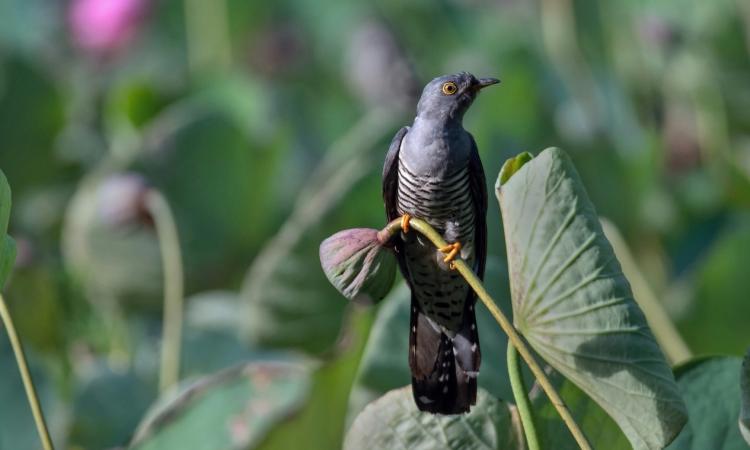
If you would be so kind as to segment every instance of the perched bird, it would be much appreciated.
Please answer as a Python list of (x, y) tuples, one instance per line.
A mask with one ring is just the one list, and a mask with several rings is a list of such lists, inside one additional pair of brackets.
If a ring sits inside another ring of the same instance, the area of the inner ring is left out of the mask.
[[(474, 293), (460, 275), (452, 267), (452, 260), (459, 254), (473, 269), (479, 277), (483, 277), (486, 258), (486, 223), (487, 195), (484, 172), (474, 139), (462, 126), (463, 117), (481, 89), (500, 82), (493, 78), (476, 78), (471, 74), (464, 72), (435, 78), (425, 86), (417, 107), (417, 114), (412, 126), (402, 128), (391, 142), (383, 170), (383, 194), (388, 220), (402, 217), (402, 233), (396, 236), (393, 243), (401, 272), (411, 288), (411, 311), (409, 353), (413, 394), (419, 410), (443, 414), (467, 413), (476, 401), (477, 377), (481, 359), (474, 307), (476, 299)], [(436, 229), (450, 245), (437, 250), (426, 238), (407, 230), (410, 217), (423, 219)]]

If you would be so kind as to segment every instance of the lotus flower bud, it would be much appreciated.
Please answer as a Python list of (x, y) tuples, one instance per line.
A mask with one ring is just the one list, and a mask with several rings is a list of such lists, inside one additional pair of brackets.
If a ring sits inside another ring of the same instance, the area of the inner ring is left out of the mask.
[(69, 18), (71, 30), (75, 43), (83, 49), (94, 53), (109, 54), (116, 52), (124, 47), (134, 39), (146, 13), (148, 4), (147, 0), (73, 0), (70, 5)]
[(341, 231), (326, 239), (320, 246), (320, 254), (321, 264), (326, 275), (330, 282), (348, 299), (358, 303), (369, 304), (379, 301), (388, 293), (394, 281), (396, 269), (396, 258), (390, 250), (382, 245), (378, 237), (378, 231), (373, 229), (359, 228)]
[(145, 179), (139, 174), (127, 172), (112, 175), (104, 180), (99, 186), (97, 194), (97, 210), (99, 218), (104, 224), (116, 226), (134, 221), (145, 222), (148, 215), (144, 203), (144, 199), (149, 187)]

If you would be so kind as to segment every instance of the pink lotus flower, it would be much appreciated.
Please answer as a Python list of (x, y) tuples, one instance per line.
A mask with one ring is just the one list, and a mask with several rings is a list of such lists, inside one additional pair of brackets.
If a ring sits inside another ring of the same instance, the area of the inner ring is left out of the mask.
[(73, 40), (80, 47), (88, 51), (105, 54), (111, 54), (123, 48), (133, 40), (146, 13), (149, 0), (72, 0), (68, 16)]

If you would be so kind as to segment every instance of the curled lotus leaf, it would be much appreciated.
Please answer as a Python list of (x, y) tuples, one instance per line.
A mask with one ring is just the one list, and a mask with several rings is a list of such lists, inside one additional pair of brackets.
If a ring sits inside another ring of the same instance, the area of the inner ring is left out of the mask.
[(687, 422), (687, 410), (671, 370), (635, 298), (611, 246), (602, 230), (598, 215), (570, 158), (561, 149), (551, 148), (522, 164), (527, 157), (516, 158), (517, 170), (503, 182), (502, 174), (496, 185), (496, 193), (500, 203), (506, 240), (514, 323), (535, 351), (549, 364), (595, 401), (618, 424), (635, 450), (661, 450), (674, 439)]

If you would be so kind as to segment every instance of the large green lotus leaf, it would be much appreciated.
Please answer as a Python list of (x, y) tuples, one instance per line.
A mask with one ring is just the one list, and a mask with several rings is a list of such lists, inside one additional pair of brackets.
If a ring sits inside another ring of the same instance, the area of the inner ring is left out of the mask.
[[(65, 321), (60, 318), (66, 317), (65, 286), (61, 271), (52, 265), (35, 264), (14, 267), (12, 281), (5, 290), (5, 297), (19, 334), (23, 337), (24, 346), (30, 346), (38, 351), (47, 353), (64, 352), (67, 344), (65, 338), (67, 330)], [(6, 236), (6, 242), (13, 241)]]
[[(554, 371), (550, 375), (551, 380), (560, 394), (587, 438), (594, 448), (603, 448), (609, 450), (628, 450), (632, 448), (626, 437), (617, 425), (601, 407), (570, 381)], [(560, 418), (559, 414), (539, 386), (535, 386), (531, 394), (534, 410), (535, 424), (542, 448), (560, 450), (578, 450), (579, 446), (575, 441), (570, 432)]]
[(110, 448), (125, 445), (142, 415), (146, 410), (155, 393), (155, 386), (132, 372), (122, 372), (114, 371), (103, 362), (99, 362), (90, 375), (81, 381), (75, 392), (68, 441), (69, 448)]
[(276, 202), (278, 177), (283, 176), (279, 165), (285, 155), (284, 148), (267, 144), (263, 145), (238, 124), (236, 119), (220, 107), (198, 97), (197, 101), (190, 98), (163, 111), (145, 133), (143, 149), (132, 169), (143, 174), (148, 181), (164, 193), (175, 216), (179, 230), (189, 289), (221, 286), (220, 280), (233, 280), (242, 275), (249, 255), (255, 252), (280, 218)]
[[(55, 154), (56, 147), (55, 142), (65, 119), (61, 92), (53, 79), (40, 69), (41, 64), (32, 64), (26, 59), (5, 52), (0, 67), (0, 134), (3, 138), (0, 153), (0, 167), (5, 173), (14, 189), (16, 204), (20, 205), (25, 195), (33, 190), (38, 191), (40, 186), (63, 180), (70, 177), (70, 167), (65, 167), (65, 162)], [(3, 30), (0, 35), (5, 34), (8, 30), (5, 26), (6, 18), (15, 16), (18, 11), (26, 8), (19, 6), (27, 2), (14, 2), (13, 13), (6, 9), (8, 1), (0, 5), (0, 26)], [(24, 26), (18, 21), (19, 28), (27, 29), (28, 23)]]
[[(406, 283), (400, 283), (382, 303), (368, 340), (349, 403), (348, 420), (352, 421), (364, 407), (387, 392), (402, 386), (411, 379), (408, 363), (408, 337), (410, 310), (410, 292)], [(507, 337), (501, 330), (486, 308), (478, 305), (476, 309), (481, 348), (483, 357), (478, 380), (479, 385), (498, 398), (513, 398), (508, 378), (505, 354), (507, 346)], [(510, 311), (507, 274), (504, 263), (493, 257), (488, 258), (485, 281), (488, 291), (499, 303), (503, 310)]]
[[(239, 333), (236, 324), (236, 312), (237, 304), (236, 293), (218, 292), (202, 292), (185, 299), (185, 320), (183, 325), (180, 364), (180, 379), (191, 379), (212, 374), (226, 368), (235, 366), (240, 362), (264, 361), (277, 358), (267, 351), (249, 346)], [(135, 370), (140, 373), (151, 374), (158, 370), (161, 356), (160, 336), (157, 331), (161, 330), (162, 322), (154, 317), (132, 316), (126, 324), (130, 332), (130, 341), (134, 343), (132, 351), (135, 356)], [(222, 315), (230, 313), (235, 314), (234, 321)], [(286, 355), (278, 354), (279, 359), (287, 359)], [(214, 301), (221, 305), (212, 305)], [(200, 302), (199, 308), (194, 307)]]
[(16, 247), (13, 239), (6, 235), (0, 235), (0, 291), (1, 291), (8, 277), (12, 270), (16, 254)]
[(3, 171), (0, 169), (0, 235), (4, 236), (7, 232), (11, 206), (11, 191), (6, 177)]
[(409, 385), (389, 392), (369, 405), (358, 415), (347, 434), (344, 446), (345, 450), (376, 449), (402, 449), (406, 450), (437, 449), (474, 449), (521, 450), (525, 448), (519, 421), (515, 407), (493, 397), (483, 389), (478, 389), (477, 402), (470, 413), (457, 415), (436, 415), (418, 411)]
[[(32, 346), (38, 350), (48, 351), (62, 348), (64, 344), (63, 334), (62, 307), (59, 273), (52, 267), (40, 265), (33, 265), (17, 268), (13, 273), (13, 283), (5, 291), (7, 303), (19, 333), (24, 337), (24, 344)], [(11, 204), (11, 192), (4, 174), (0, 170), (0, 292), (11, 272), (15, 261), (16, 249), (14, 240), (6, 234)]]
[(749, 349), (743, 360), (740, 377), (740, 385), (742, 398), (739, 422), (740, 430), (745, 440), (750, 444), (750, 351)]
[[(185, 300), (185, 326), (184, 324), (180, 375), (183, 379), (217, 372), (224, 368), (236, 365), (240, 361), (248, 362), (260, 359), (269, 359), (269, 353), (249, 346), (239, 333), (237, 315), (239, 301), (237, 293), (226, 291), (209, 291), (193, 295)], [(155, 361), (161, 356), (157, 350)], [(153, 341), (148, 344), (154, 349)]]
[[(276, 180), (274, 176), (283, 154), (276, 149), (255, 145), (229, 114), (204, 103), (188, 99), (162, 112), (144, 131), (143, 145), (132, 161), (121, 162), (117, 157), (109, 158), (81, 182), (66, 216), (63, 239), (65, 261), (79, 276), (92, 301), (112, 300), (142, 309), (158, 309), (162, 299), (162, 265), (156, 233), (144, 210), (125, 220), (113, 213), (119, 204), (129, 204), (128, 196), (142, 184), (142, 189), (152, 186), (163, 192), (175, 217), (183, 255), (187, 293), (206, 287), (215, 287), (241, 276), (249, 257), (259, 246), (277, 217), (278, 211), (274, 208)], [(138, 204), (131, 209), (144, 208)]]
[(372, 309), (352, 308), (345, 334), (338, 347), (337, 356), (320, 367), (313, 375), (311, 391), (306, 405), (291, 419), (277, 425), (257, 448), (261, 450), (284, 450), (298, 448), (304, 443), (303, 447), (311, 449), (337, 449), (341, 448), (346, 428), (347, 403), (367, 338), (373, 321), (374, 313)]
[(685, 407), (671, 371), (640, 310), (633, 298), (630, 287), (601, 228), (597, 215), (569, 158), (560, 149), (546, 150), (520, 168), (504, 185), (495, 185), (504, 221), (515, 324), (531, 345), (546, 361), (590, 396), (614, 419), (636, 449), (661, 449), (674, 439), (687, 420)]
[(4, 173), (0, 169), (0, 291), (1, 291), (7, 278), (11, 271), (15, 258), (16, 251), (14, 242), (10, 237), (6, 235), (10, 212), (11, 204), (11, 191)]
[(408, 336), (410, 301), (410, 292), (406, 283), (400, 282), (380, 304), (372, 329), (369, 336), (350, 397), (347, 415), (347, 423), (351, 423), (358, 414), (370, 403), (376, 400), (388, 391), (404, 385), (411, 377), (407, 359), (408, 351)]
[(231, 368), (188, 384), (177, 392), (159, 401), (146, 416), (138, 428), (129, 448), (141, 450), (155, 449), (168, 450), (174, 449), (213, 450), (248, 449), (262, 440), (273, 426), (297, 410), (308, 396), (310, 385), (309, 371), (304, 364), (290, 362), (268, 361), (250, 363)]
[[(33, 450), (41, 448), (41, 444), (16, 361), (4, 327), (0, 324), (0, 394), (0, 398), (2, 402), (0, 409), (0, 450)], [(54, 379), (46, 372), (44, 362), (31, 348), (27, 348), (25, 352), (31, 374), (48, 427), (54, 441), (62, 448), (60, 444), (67, 418), (67, 407), (56, 393)]]
[(682, 432), (668, 448), (668, 450), (748, 450), (748, 445), (744, 440), (737, 424), (741, 400), (739, 376), (742, 361), (738, 357), (710, 357), (697, 359), (677, 367), (675, 373), (680, 390), (687, 405), (690, 420)]
[(322, 241), (340, 230), (354, 226), (380, 227), (384, 222), (383, 210), (380, 203), (381, 189), (380, 148), (375, 144), (382, 143), (391, 131), (393, 118), (379, 118), (357, 132), (353, 132), (338, 145), (333, 148), (307, 183), (290, 215), (275, 235), (269, 239), (248, 270), (241, 293), (244, 304), (243, 327), (250, 340), (262, 347), (295, 348), (314, 354), (321, 354), (331, 347), (339, 335), (347, 301), (330, 283), (320, 266), (319, 246)]

